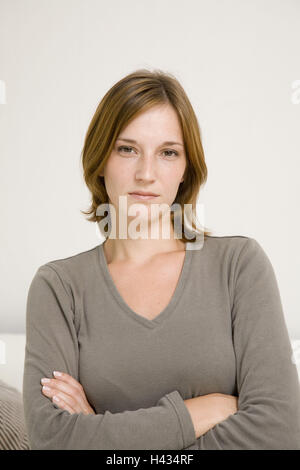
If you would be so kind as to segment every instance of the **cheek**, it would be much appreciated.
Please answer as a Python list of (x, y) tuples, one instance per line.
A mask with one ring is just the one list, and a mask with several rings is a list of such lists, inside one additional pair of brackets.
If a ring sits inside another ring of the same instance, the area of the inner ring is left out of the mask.
[(180, 168), (174, 168), (169, 171), (165, 171), (165, 172), (161, 174), (161, 179), (163, 183), (164, 188), (165, 188), (167, 193), (172, 194), (172, 195), (177, 193), (183, 173), (184, 170)]
[(160, 167), (160, 173), (162, 177), (166, 182), (166, 184), (174, 185), (175, 183), (175, 187), (178, 181), (178, 185), (179, 184), (184, 172), (185, 168), (185, 162), (182, 160), (176, 162), (175, 161), (171, 162), (168, 162), (168, 164), (165, 164)]
[(111, 160), (107, 165), (105, 173), (105, 181), (107, 192), (113, 195), (123, 194), (126, 190), (130, 177), (130, 170), (127, 165), (122, 165), (122, 163), (119, 159), (118, 163), (115, 159), (111, 159)]

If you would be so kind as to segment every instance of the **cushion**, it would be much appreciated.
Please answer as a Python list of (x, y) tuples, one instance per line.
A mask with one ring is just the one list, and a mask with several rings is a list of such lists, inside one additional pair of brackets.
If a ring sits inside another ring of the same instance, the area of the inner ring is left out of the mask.
[(30, 450), (30, 447), (25, 425), (22, 395), (16, 388), (12, 387), (0, 379), (0, 450)]

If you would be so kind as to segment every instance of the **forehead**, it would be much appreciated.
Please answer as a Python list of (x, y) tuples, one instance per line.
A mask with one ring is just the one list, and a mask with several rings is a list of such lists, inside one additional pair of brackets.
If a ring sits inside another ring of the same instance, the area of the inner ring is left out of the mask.
[(175, 110), (169, 105), (165, 105), (163, 106), (155, 106), (145, 111), (143, 111), (130, 122), (119, 134), (118, 139), (121, 139), (125, 138), (128, 142), (137, 143), (141, 140), (154, 139), (157, 141), (167, 143), (171, 146), (171, 142), (183, 144), (182, 135), (182, 131), (179, 119)]

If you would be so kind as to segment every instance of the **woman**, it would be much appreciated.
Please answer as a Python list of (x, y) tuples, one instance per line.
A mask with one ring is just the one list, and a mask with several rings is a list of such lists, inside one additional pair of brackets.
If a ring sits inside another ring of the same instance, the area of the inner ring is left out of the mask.
[[(207, 172), (197, 119), (183, 88), (172, 75), (157, 71), (138, 70), (119, 81), (106, 94), (98, 106), (87, 133), (82, 154), (85, 181), (92, 194), (91, 221), (97, 221), (106, 239), (104, 243), (70, 257), (51, 261), (38, 268), (28, 291), (26, 322), (26, 348), (23, 387), (25, 420), (32, 449), (300, 449), (300, 416), (299, 383), (274, 271), (266, 253), (254, 238), (243, 236), (212, 236), (195, 225), (195, 207), (200, 187), (206, 181)], [(186, 205), (191, 205), (190, 217), (184, 217)], [(163, 208), (160, 213), (153, 210), (158, 205)], [(40, 388), (48, 383), (49, 389)]]

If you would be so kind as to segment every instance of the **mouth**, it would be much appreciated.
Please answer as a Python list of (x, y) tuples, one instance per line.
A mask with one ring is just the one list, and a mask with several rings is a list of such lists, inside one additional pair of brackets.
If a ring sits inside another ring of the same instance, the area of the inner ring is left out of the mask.
[(159, 195), (153, 193), (149, 193), (137, 192), (135, 193), (127, 193), (131, 196), (136, 199), (146, 200), (149, 199), (153, 199), (159, 196)]

